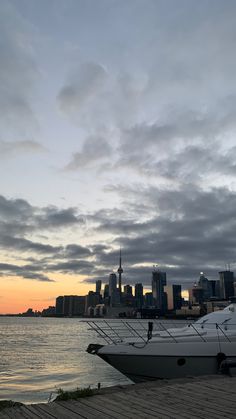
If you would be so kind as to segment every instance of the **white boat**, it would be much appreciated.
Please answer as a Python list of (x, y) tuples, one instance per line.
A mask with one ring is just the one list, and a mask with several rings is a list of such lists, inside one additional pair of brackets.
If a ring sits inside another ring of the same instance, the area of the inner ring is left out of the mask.
[[(87, 351), (98, 356), (135, 382), (165, 378), (172, 378), (213, 374), (217, 373), (223, 368), (236, 367), (236, 304), (231, 304), (223, 310), (214, 312), (206, 315), (194, 323), (180, 328), (167, 328), (158, 331), (152, 330), (152, 323), (149, 323), (149, 329), (147, 337), (135, 332), (134, 323), (130, 330), (134, 332), (132, 337), (126, 337), (120, 338), (118, 333), (114, 326), (109, 326), (114, 333), (112, 338), (109, 334), (107, 326), (104, 331), (101, 321), (98, 326), (96, 321), (89, 322), (93, 329), (97, 331), (100, 337), (104, 337), (107, 342), (107, 345), (95, 344), (90, 344)], [(104, 323), (108, 325), (108, 321)]]

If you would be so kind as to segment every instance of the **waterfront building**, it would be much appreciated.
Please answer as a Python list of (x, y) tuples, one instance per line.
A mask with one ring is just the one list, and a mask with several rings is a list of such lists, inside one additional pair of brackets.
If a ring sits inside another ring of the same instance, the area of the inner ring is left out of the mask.
[(72, 296), (66, 295), (63, 298), (63, 316), (70, 316), (70, 297)]
[(56, 299), (55, 311), (56, 315), (61, 316), (63, 315), (63, 298), (65, 297), (61, 296), (58, 296)]
[(153, 300), (154, 304), (157, 308), (163, 312), (166, 310), (167, 303), (166, 298), (166, 294), (164, 291), (164, 287), (166, 284), (166, 272), (163, 272), (159, 270), (154, 270), (152, 273), (152, 288)]
[(234, 296), (234, 272), (229, 271), (231, 270), (225, 270), (227, 271), (223, 271), (219, 272), (220, 288), (220, 296), (221, 298), (229, 300), (231, 298), (230, 297)]
[(84, 314), (85, 306), (85, 297), (83, 296), (71, 295), (64, 295), (66, 296), (61, 296), (57, 297), (56, 302), (56, 306), (55, 311), (56, 315), (69, 316), (69, 317), (74, 316), (82, 315)]
[(143, 287), (142, 283), (138, 283), (136, 284), (135, 285), (135, 303), (136, 307), (141, 308), (142, 308), (143, 304)]
[(124, 296), (133, 296), (132, 286), (131, 286), (127, 284), (127, 285), (124, 286)]
[(168, 310), (172, 310), (181, 309), (182, 305), (181, 286), (181, 285), (174, 284), (172, 285), (166, 285), (164, 288), (165, 291), (167, 296), (167, 308)]
[(73, 296), (72, 300), (71, 313), (72, 316), (80, 316), (84, 314), (85, 310), (85, 296)]
[(86, 294), (85, 301), (85, 314), (88, 314), (88, 311), (89, 307), (94, 307), (98, 304), (100, 303), (100, 295), (98, 293), (91, 291), (90, 290), (87, 296)]
[(103, 304), (99, 304), (95, 306), (94, 311), (94, 316), (99, 317), (104, 317), (106, 314), (106, 306)]

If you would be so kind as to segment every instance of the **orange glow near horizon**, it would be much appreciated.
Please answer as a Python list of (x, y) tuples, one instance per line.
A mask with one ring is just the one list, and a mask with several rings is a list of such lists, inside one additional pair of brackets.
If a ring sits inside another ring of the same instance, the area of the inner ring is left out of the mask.
[(51, 305), (55, 305), (55, 300), (58, 295), (86, 295), (89, 290), (95, 290), (95, 284), (84, 283), (82, 277), (67, 275), (57, 274), (58, 281), (52, 282), (35, 281), (14, 277), (7, 277), (3, 278), (0, 297), (0, 314), (15, 314), (24, 312), (29, 308), (40, 311), (45, 308)]
[[(67, 275), (63, 274), (57, 274), (57, 280), (53, 282), (34, 281), (20, 278), (21, 277), (5, 277), (2, 283), (0, 298), (0, 314), (15, 314), (25, 312), (28, 308), (32, 308), (34, 310), (41, 311), (51, 305), (55, 305), (55, 300), (58, 295), (86, 295), (91, 290), (95, 291), (95, 283), (83, 283), (84, 277), (80, 276)], [(188, 300), (188, 290), (182, 290), (182, 297), (186, 300)], [(144, 294), (152, 289), (144, 288)]]

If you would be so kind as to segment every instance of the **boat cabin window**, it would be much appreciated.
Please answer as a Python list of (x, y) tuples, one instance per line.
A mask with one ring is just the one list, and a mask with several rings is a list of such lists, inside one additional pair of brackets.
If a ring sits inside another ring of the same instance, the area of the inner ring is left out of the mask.
[(186, 359), (184, 358), (180, 358), (177, 360), (177, 364), (180, 366), (182, 366), (186, 363)]

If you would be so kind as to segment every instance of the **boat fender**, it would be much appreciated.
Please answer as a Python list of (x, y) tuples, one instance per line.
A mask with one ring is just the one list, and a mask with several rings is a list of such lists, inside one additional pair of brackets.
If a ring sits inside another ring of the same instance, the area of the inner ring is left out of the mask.
[(95, 344), (89, 344), (89, 345), (86, 351), (89, 353), (94, 355), (98, 353), (99, 349), (100, 349), (105, 345)]
[(219, 371), (222, 362), (226, 360), (226, 358), (227, 358), (225, 354), (221, 352), (219, 352), (216, 356), (218, 369)]

